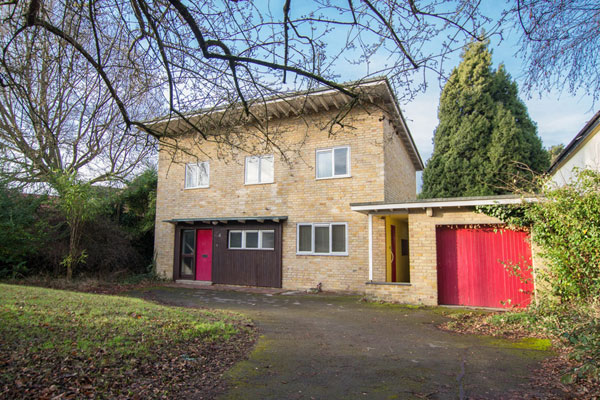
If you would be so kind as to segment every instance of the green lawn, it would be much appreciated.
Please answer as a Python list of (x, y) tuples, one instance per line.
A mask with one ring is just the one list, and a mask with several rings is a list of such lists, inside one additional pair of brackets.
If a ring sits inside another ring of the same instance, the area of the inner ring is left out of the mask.
[(49, 397), (60, 395), (103, 397), (170, 397), (187, 393), (218, 390), (218, 375), (242, 355), (252, 341), (253, 333), (247, 327), (249, 321), (240, 315), (224, 312), (162, 306), (139, 299), (64, 291), (33, 287), (0, 284), (0, 398)]

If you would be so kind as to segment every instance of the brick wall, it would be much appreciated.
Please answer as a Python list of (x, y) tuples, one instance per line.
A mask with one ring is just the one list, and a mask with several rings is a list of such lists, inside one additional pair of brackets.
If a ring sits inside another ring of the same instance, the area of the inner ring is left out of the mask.
[[(244, 185), (244, 161), (247, 153), (200, 141), (201, 151), (190, 147), (194, 140), (180, 141), (179, 145), (189, 150), (177, 152), (175, 157), (163, 149), (159, 154), (159, 160), (155, 249), (157, 257), (157, 271), (168, 278), (172, 277), (174, 242), (174, 230), (172, 225), (163, 221), (176, 218), (195, 218), (271, 216), (289, 216), (283, 224), (283, 288), (302, 289), (316, 286), (321, 281), (324, 290), (363, 292), (368, 275), (368, 222), (366, 216), (350, 210), (349, 202), (384, 201), (384, 143), (382, 111), (374, 108), (355, 108), (344, 121), (345, 127), (331, 136), (323, 129), (337, 111), (320, 113), (303, 118), (289, 118), (270, 121), (270, 130), (277, 133), (277, 143), (285, 155), (259, 140), (251, 144), (255, 154), (273, 154), (275, 158), (274, 184)], [(348, 256), (296, 256), (296, 226), (297, 222), (348, 222)], [(315, 180), (315, 149), (342, 145), (350, 145), (351, 178)], [(185, 162), (210, 161), (210, 187), (203, 189), (184, 189)], [(374, 218), (374, 260), (385, 268), (385, 222)], [(415, 180), (406, 180), (406, 192), (415, 193)], [(249, 128), (246, 137), (251, 137), (253, 130)], [(393, 141), (392, 146), (398, 145), (400, 141)], [(406, 154), (406, 163), (412, 165)]]
[(385, 202), (399, 202), (416, 199), (416, 170), (408, 154), (407, 150), (396, 133), (389, 119), (383, 120), (384, 134), (384, 162), (385, 168), (384, 172), (385, 188)]
[[(411, 304), (438, 305), (437, 292), (437, 267), (436, 244), (436, 225), (453, 225), (486, 224), (501, 223), (498, 219), (477, 213), (471, 209), (458, 208), (433, 209), (433, 216), (427, 216), (425, 210), (411, 210), (408, 216), (410, 267), (410, 285), (367, 285), (366, 294), (370, 297), (376, 299)], [(378, 264), (377, 268), (385, 273), (385, 262), (382, 266)], [(379, 270), (376, 275), (381, 275)]]

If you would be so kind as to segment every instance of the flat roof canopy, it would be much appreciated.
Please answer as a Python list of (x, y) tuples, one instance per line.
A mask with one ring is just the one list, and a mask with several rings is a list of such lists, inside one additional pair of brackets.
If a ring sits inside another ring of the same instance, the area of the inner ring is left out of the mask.
[(519, 204), (527, 202), (534, 202), (539, 200), (535, 197), (524, 197), (512, 195), (500, 195), (496, 196), (461, 197), (453, 198), (437, 198), (431, 199), (415, 200), (399, 203), (382, 202), (362, 203), (350, 203), (351, 210), (366, 214), (375, 213), (385, 213), (389, 214), (396, 213), (408, 213), (408, 210), (413, 209), (439, 208), (448, 207), (469, 207), (491, 205)]
[(237, 222), (241, 223), (250, 222), (257, 222), (261, 223), (268, 222), (274, 222), (278, 223), (286, 220), (289, 218), (286, 216), (261, 216), (249, 217), (246, 216), (242, 217), (225, 217), (203, 218), (183, 218), (177, 219), (165, 220), (162, 222), (174, 223), (172, 224), (182, 223), (193, 224), (191, 223), (201, 222), (207, 224), (211, 224), (215, 225), (219, 223), (224, 224), (231, 222)]

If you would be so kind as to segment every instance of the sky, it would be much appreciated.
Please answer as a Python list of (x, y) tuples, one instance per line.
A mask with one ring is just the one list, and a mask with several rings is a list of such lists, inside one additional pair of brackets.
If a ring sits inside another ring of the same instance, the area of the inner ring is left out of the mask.
[[(545, 148), (560, 144), (567, 145), (600, 107), (600, 103), (595, 105), (591, 96), (567, 93), (556, 90), (550, 92), (525, 94), (520, 90), (520, 98), (525, 102), (531, 119), (537, 124), (538, 132)], [(437, 79), (428, 79), (428, 89), (418, 94), (411, 101), (399, 103), (402, 111), (422, 159), (425, 163), (431, 156), (433, 149), (433, 133), (438, 123), (437, 114), (441, 89)], [(520, 31), (512, 31), (507, 28), (502, 31), (502, 40), (497, 36), (492, 36), (489, 47), (492, 52), (493, 69), (503, 62), (507, 71), (521, 88), (527, 68), (516, 55), (520, 38)], [(502, 11), (506, 6), (505, 1), (488, 1), (481, 2), (482, 11), (494, 21), (498, 20)], [(337, 64), (341, 82), (362, 78), (360, 70), (365, 66), (344, 65)], [(370, 58), (369, 67), (370, 71), (385, 70), (385, 56)], [(300, 14), (311, 11), (314, 2), (294, 3), (293, 10)], [(445, 63), (448, 74), (460, 61), (460, 52), (455, 52)], [(281, 14), (279, 1), (263, 0), (276, 15)], [(332, 47), (336, 47), (335, 42), (341, 42), (336, 37), (335, 30), (331, 35)], [(429, 43), (435, 48), (439, 44)]]
[[(530, 116), (537, 125), (539, 135), (543, 142), (544, 148), (561, 143), (567, 145), (600, 107), (600, 104), (594, 105), (591, 96), (555, 91), (547, 93), (533, 93), (528, 96), (520, 91), (520, 98), (525, 102)], [(441, 90), (436, 82), (432, 82), (426, 92), (418, 94), (413, 100), (401, 104), (401, 108), (415, 142), (424, 162), (431, 156), (433, 149), (433, 133), (438, 123), (437, 112)], [(517, 42), (508, 39), (499, 44), (491, 42), (490, 47), (493, 53), (494, 69), (502, 62), (508, 71), (520, 87), (523, 79), (525, 68), (515, 56)], [(456, 64), (461, 61), (457, 57)]]

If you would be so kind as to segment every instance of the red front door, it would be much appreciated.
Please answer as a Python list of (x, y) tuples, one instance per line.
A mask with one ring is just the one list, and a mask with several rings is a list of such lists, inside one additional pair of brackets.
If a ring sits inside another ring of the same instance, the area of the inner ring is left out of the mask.
[(211, 281), (212, 275), (212, 229), (199, 229), (197, 232), (196, 257), (196, 274), (195, 279), (201, 281)]

